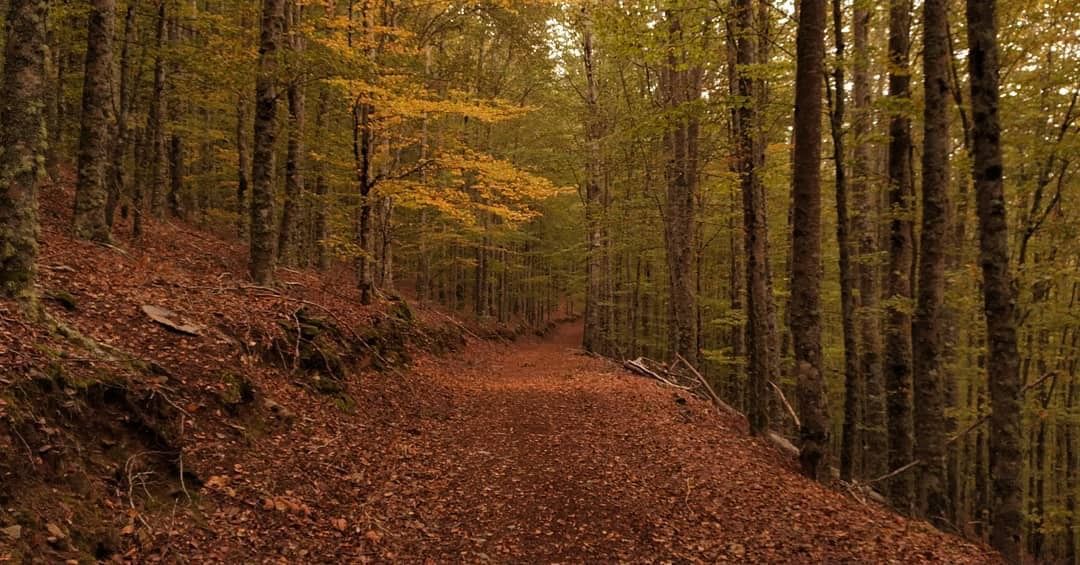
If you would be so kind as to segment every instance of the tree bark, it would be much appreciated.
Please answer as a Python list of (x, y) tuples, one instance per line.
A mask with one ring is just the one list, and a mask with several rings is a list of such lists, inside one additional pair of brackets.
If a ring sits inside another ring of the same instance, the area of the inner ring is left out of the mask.
[(163, 215), (168, 172), (166, 166), (167, 156), (165, 140), (164, 121), (166, 107), (165, 90), (166, 72), (164, 54), (167, 17), (165, 0), (159, 0), (157, 15), (155, 37), (155, 53), (153, 90), (147, 118), (147, 135), (150, 143), (149, 208), (152, 215), (159, 217)]
[(167, 203), (170, 216), (174, 218), (183, 218), (186, 212), (183, 200), (183, 186), (185, 170), (183, 138), (175, 133), (170, 136), (169, 153), (169, 173), (170, 179)]
[(998, 113), (999, 89), (996, 7), (995, 0), (967, 0), (966, 6), (973, 143), (973, 174), (979, 227), (983, 298), (986, 318), (989, 356), (987, 366), (991, 413), (989, 424), (992, 488), (990, 543), (1012, 564), (1022, 560), (1022, 533), (1023, 523), (1021, 475), (1023, 468), (1022, 445), (1022, 400), (1020, 388), (1015, 309), (1016, 295), (1009, 266), (1007, 218), (1003, 182), (1003, 170), (1000, 140), (1001, 130)]
[(237, 189), (236, 194), (237, 232), (239, 236), (243, 237), (246, 231), (247, 219), (250, 213), (246, 203), (250, 180), (249, 179), (250, 162), (247, 136), (245, 132), (250, 127), (248, 121), (247, 104), (242, 93), (237, 93), (236, 128), (235, 135), (237, 150)]
[[(285, 172), (285, 189), (280, 229), (278, 235), (278, 259), (281, 264), (290, 265), (295, 264), (298, 233), (299, 207), (304, 189), (303, 163), (305, 150), (304, 146), (305, 104), (306, 99), (301, 76), (294, 76), (287, 87), (288, 117), (289, 128)], [(299, 29), (302, 11), (298, 2), (289, 0), (286, 5), (285, 23), (288, 49), (295, 56), (304, 51), (303, 39)]]
[(852, 130), (854, 141), (851, 191), (856, 201), (856, 215), (853, 219), (858, 235), (858, 251), (859, 301), (860, 367), (865, 389), (863, 409), (863, 473), (869, 477), (883, 476), (888, 470), (888, 448), (884, 377), (882, 371), (882, 358), (880, 320), (878, 301), (880, 293), (876, 256), (879, 250), (877, 234), (879, 227), (877, 212), (877, 195), (870, 180), (874, 176), (870, 137), (874, 126), (871, 113), (870, 58), (870, 24), (873, 11), (863, 2), (855, 2), (853, 16), (854, 55), (853, 68), (853, 111)]
[(46, 41), (47, 0), (9, 0), (5, 22), (7, 33), (5, 37), (3, 73), (0, 84), (0, 292), (7, 298), (33, 299), (38, 228), (36, 195), (38, 182), (45, 173), (44, 163), (45, 127), (43, 110), (45, 63), (48, 52)]
[[(885, 366), (886, 376), (889, 449), (889, 467), (894, 470), (913, 460), (912, 401), (912, 359), (910, 302), (912, 298), (911, 276), (913, 257), (913, 195), (911, 161), (910, 86), (909, 58), (911, 14), (912, 8), (910, 0), (891, 0), (889, 14), (889, 96), (892, 101), (892, 114), (889, 127), (888, 173), (889, 179), (890, 231)], [(888, 489), (892, 505), (902, 513), (910, 512), (913, 500), (913, 482), (911, 473), (902, 473), (888, 480)]]
[(753, 6), (750, 0), (735, 0), (733, 14), (735, 22), (735, 62), (738, 68), (736, 90), (741, 104), (735, 109), (736, 158), (743, 203), (743, 239), (746, 262), (745, 266), (747, 315), (746, 340), (747, 373), (749, 386), (747, 412), (751, 433), (758, 435), (767, 432), (769, 424), (769, 394), (768, 383), (778, 381), (778, 367), (772, 332), (775, 327), (774, 313), (769, 307), (770, 299), (768, 228), (764, 188), (758, 169), (763, 165), (763, 151), (759, 137), (762, 127), (759, 114), (759, 96), (762, 83), (754, 79), (746, 67), (757, 63), (757, 48)]
[(596, 74), (596, 65), (593, 47), (591, 14), (587, 5), (583, 7), (582, 56), (586, 81), (585, 99), (587, 116), (585, 125), (586, 157), (585, 185), (586, 271), (585, 322), (583, 340), (583, 348), (588, 352), (607, 353), (604, 343), (604, 329), (602, 249), (602, 229), (601, 150), (600, 145), (601, 131), (598, 84)]
[(913, 328), (914, 359), (915, 457), (922, 461), (918, 483), (918, 506), (920, 514), (940, 527), (949, 523), (949, 497), (946, 470), (946, 439), (948, 432), (945, 416), (946, 396), (943, 329), (946, 255), (950, 231), (948, 190), (949, 178), (949, 63), (947, 28), (948, 0), (923, 0), (923, 21), (924, 129), (922, 159), (922, 219), (918, 273), (918, 300)]
[(130, 50), (135, 37), (135, 21), (137, 1), (133, 1), (128, 4), (125, 14), (123, 38), (121, 46), (119, 76), (119, 87), (117, 95), (117, 115), (108, 180), (108, 196), (106, 204), (106, 221), (110, 228), (113, 227), (116, 208), (124, 197), (128, 182), (125, 160), (128, 150), (131, 133), (128, 117), (131, 110), (133, 98), (132, 77)]
[(665, 212), (665, 239), (670, 295), (669, 348), (670, 354), (679, 354), (692, 364), (697, 364), (698, 355), (696, 331), (696, 299), (693, 286), (695, 196), (697, 189), (697, 141), (699, 125), (693, 109), (686, 109), (685, 104), (696, 101), (700, 95), (701, 67), (687, 67), (685, 48), (680, 46), (683, 40), (683, 33), (679, 16), (674, 10), (666, 10), (665, 15), (668, 26), (667, 58), (662, 73), (664, 84), (662, 91), (672, 114), (665, 133), (665, 142), (667, 154), (666, 178), (667, 184)]
[(73, 218), (73, 232), (76, 237), (99, 242), (109, 242), (111, 237), (106, 215), (106, 205), (108, 198), (107, 176), (112, 112), (112, 48), (115, 7), (115, 0), (94, 0), (88, 17), (87, 40), (78, 159), (78, 169)]
[(861, 441), (859, 437), (861, 425), (861, 403), (863, 399), (863, 385), (859, 362), (858, 345), (856, 333), (856, 313), (858, 306), (854, 288), (857, 283), (855, 270), (851, 264), (851, 244), (849, 234), (848, 184), (844, 145), (845, 96), (845, 46), (843, 37), (841, 0), (832, 0), (832, 14), (835, 54), (833, 77), (834, 90), (830, 115), (830, 127), (833, 144), (833, 158), (835, 169), (835, 187), (837, 211), (837, 224), (836, 233), (839, 252), (839, 266), (841, 293), (841, 310), (844, 352), (845, 389), (840, 461), (840, 476), (842, 480), (850, 481), (858, 472)]
[(250, 275), (257, 284), (268, 284), (272, 279), (275, 266), (274, 237), (274, 148), (276, 140), (277, 90), (277, 53), (280, 47), (284, 0), (264, 0), (262, 18), (258, 69), (255, 98), (256, 102), (253, 143), (249, 268)]
[(820, 188), (821, 130), (825, 20), (825, 0), (800, 0), (796, 44), (796, 70), (794, 130), (792, 267), (791, 318), (801, 427), (800, 461), (803, 473), (810, 478), (821, 479), (828, 464), (829, 423), (822, 367), (821, 326), (821, 192)]

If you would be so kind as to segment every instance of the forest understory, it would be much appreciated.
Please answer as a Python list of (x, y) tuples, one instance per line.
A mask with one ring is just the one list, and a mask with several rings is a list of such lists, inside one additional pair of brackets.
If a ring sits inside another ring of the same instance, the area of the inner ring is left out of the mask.
[[(391, 301), (388, 307), (361, 307), (341, 296), (353, 285), (350, 276), (283, 269), (274, 288), (243, 283), (243, 246), (177, 222), (148, 222), (145, 246), (75, 242), (67, 234), (69, 190), (47, 185), (42, 192), (41, 291), (48, 321), (26, 323), (13, 302), (4, 301), (0, 317), (0, 348), (4, 370), (0, 398), (0, 561), (22, 562), (111, 560), (134, 562), (575, 562), (605, 560), (705, 562), (995, 562), (993, 552), (801, 476), (793, 460), (746, 432), (746, 421), (720, 412), (691, 394), (624, 371), (611, 361), (582, 354), (579, 322), (566, 321), (545, 332), (456, 320), (437, 310)], [(167, 308), (179, 330), (151, 319), (141, 306)]]

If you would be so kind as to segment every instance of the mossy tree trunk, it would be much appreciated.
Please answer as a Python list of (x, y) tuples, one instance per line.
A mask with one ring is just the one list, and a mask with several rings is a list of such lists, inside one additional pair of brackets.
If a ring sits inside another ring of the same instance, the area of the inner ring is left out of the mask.
[(112, 82), (112, 48), (115, 13), (115, 0), (94, 0), (88, 16), (87, 38), (78, 157), (78, 172), (74, 205), (73, 228), (75, 237), (100, 242), (108, 242), (111, 238), (106, 212), (108, 196), (108, 164), (113, 100), (111, 88)]
[(36, 193), (39, 180), (44, 174), (44, 147), (46, 136), (44, 117), (44, 70), (48, 49), (46, 45), (46, 23), (48, 2), (44, 0), (9, 0), (6, 21), (3, 74), (0, 84), (0, 293), (7, 297), (28, 298), (33, 296), (38, 227)]

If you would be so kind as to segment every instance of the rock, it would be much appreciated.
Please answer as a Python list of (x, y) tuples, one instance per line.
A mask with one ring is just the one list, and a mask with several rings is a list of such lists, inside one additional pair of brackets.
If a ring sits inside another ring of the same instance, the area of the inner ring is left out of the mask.
[(0, 533), (2, 533), (11, 540), (18, 540), (21, 536), (22, 526), (15, 524), (17, 525), (8, 526), (0, 529)]

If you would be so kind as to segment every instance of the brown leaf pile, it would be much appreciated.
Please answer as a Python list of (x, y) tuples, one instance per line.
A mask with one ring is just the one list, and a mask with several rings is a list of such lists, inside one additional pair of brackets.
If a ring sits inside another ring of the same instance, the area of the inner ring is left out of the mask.
[[(138, 562), (297, 563), (330, 562), (540, 562), (997, 563), (990, 551), (801, 478), (771, 447), (747, 437), (741, 423), (719, 415), (703, 402), (599, 360), (572, 353), (581, 338), (572, 326), (562, 326), (554, 338), (513, 344), (476, 342), (448, 358), (418, 353), (409, 371), (356, 371), (346, 379), (351, 405), (299, 386), (287, 360), (265, 359), (265, 352), (303, 301), (315, 303), (352, 327), (363, 327), (378, 313), (353, 304), (349, 276), (282, 270), (279, 290), (260, 290), (243, 281), (244, 248), (181, 224), (152, 223), (142, 242), (120, 241), (115, 249), (72, 240), (66, 235), (65, 194), (59, 190), (46, 200), (41, 284), (46, 294), (71, 296), (47, 302), (50, 313), (89, 336), (156, 364), (166, 377), (157, 385), (181, 411), (184, 467), (202, 479), (169, 499), (139, 497), (135, 506), (108, 476), (90, 477), (118, 541), (108, 557)], [(9, 303), (0, 304), (0, 359), (6, 386), (14, 386), (45, 362), (33, 344), (46, 343), (78, 353), (38, 327), (21, 322)], [(288, 426), (235, 417), (214, 402), (226, 388), (225, 372), (246, 378), (265, 396), (295, 415)], [(144, 303), (164, 308), (203, 329), (199, 335), (177, 334), (139, 310)], [(33, 508), (73, 532), (81, 529), (78, 516), (43, 498)], [(66, 358), (64, 366), (84, 376), (123, 368), (99, 360)], [(44, 465), (35, 445), (0, 445), (0, 450)], [(41, 551), (64, 559), (75, 555), (58, 546)]]

